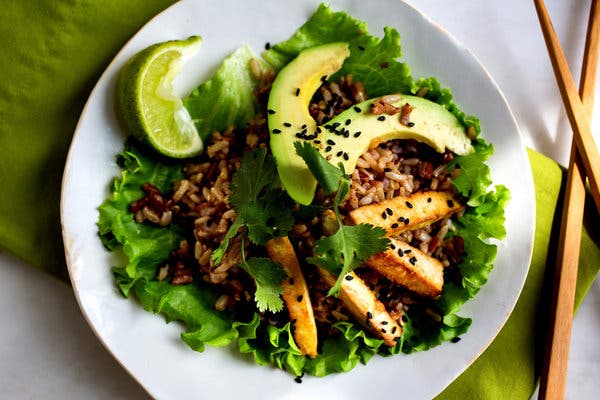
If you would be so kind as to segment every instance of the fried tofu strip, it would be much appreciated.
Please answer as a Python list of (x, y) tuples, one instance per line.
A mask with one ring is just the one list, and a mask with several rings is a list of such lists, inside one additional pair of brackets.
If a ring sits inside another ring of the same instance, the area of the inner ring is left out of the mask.
[[(347, 310), (353, 315), (356, 320), (375, 334), (383, 339), (385, 344), (391, 347), (395, 346), (402, 333), (402, 328), (389, 314), (382, 303), (377, 299), (375, 295), (368, 287), (354, 272), (350, 272), (345, 277), (340, 290), (339, 297)], [(328, 271), (319, 268), (319, 273), (328, 285), (333, 286), (337, 279), (333, 274)]]
[(465, 207), (449, 192), (428, 191), (415, 193), (409, 196), (398, 196), (392, 199), (361, 207), (349, 212), (349, 218), (354, 224), (367, 223), (384, 228), (387, 236), (396, 236), (406, 231), (415, 230), (449, 216)]
[(423, 296), (436, 297), (441, 294), (444, 281), (443, 274), (443, 266), (439, 260), (428, 255), (402, 241), (391, 238), (391, 246), (385, 251), (377, 254), (366, 260), (365, 264), (393, 282), (403, 286)]
[(283, 299), (290, 316), (290, 319), (294, 325), (293, 334), (295, 341), (302, 353), (312, 358), (317, 355), (317, 330), (313, 310), (307, 285), (303, 275), (294, 249), (288, 237), (280, 237), (269, 240), (266, 244), (266, 248), (269, 256), (272, 260), (281, 264), (288, 275), (288, 279), (285, 279), (283, 283)]

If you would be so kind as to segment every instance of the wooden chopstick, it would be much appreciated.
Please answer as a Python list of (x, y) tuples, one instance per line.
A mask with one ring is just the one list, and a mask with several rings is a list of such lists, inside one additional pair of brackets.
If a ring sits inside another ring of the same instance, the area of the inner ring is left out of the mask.
[(545, 6), (543, 0), (534, 0), (540, 23), (560, 91), (573, 132), (573, 137), (579, 150), (585, 171), (589, 180), (592, 194), (596, 207), (600, 213), (600, 156), (591, 132), (590, 124), (578, 93), (565, 56)]
[[(584, 167), (574, 138), (572, 145), (563, 208), (553, 292), (553, 300), (549, 325), (550, 330), (548, 335), (539, 392), (539, 399), (562, 399), (565, 394), (568, 362), (576, 283), (585, 200), (585, 182)], [(593, 0), (590, 12), (579, 92), (587, 119), (591, 123), (600, 38), (600, 8), (597, 0)]]

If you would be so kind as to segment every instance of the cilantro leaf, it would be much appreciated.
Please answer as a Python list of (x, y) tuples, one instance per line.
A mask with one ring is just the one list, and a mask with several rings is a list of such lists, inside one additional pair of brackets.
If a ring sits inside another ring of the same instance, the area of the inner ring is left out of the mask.
[(361, 224), (354, 226), (344, 226), (338, 209), (349, 193), (350, 179), (345, 173), (342, 164), (337, 167), (327, 161), (313, 146), (308, 143), (294, 142), (297, 154), (301, 156), (327, 195), (335, 192), (333, 203), (333, 209), (338, 223), (340, 227), (335, 234), (317, 241), (314, 251), (315, 257), (311, 257), (306, 260), (339, 276), (337, 281), (329, 291), (328, 295), (337, 295), (339, 291), (344, 276), (358, 266), (369, 257), (386, 249), (389, 244), (389, 239), (385, 238), (385, 230), (368, 224)]
[(238, 215), (230, 227), (223, 240), (217, 249), (215, 249), (211, 256), (211, 260), (214, 261), (215, 265), (219, 265), (221, 262), (225, 254), (230, 242), (237, 234), (244, 224), (242, 218)]
[(284, 190), (280, 189), (272, 189), (265, 192), (259, 201), (243, 204), (239, 211), (239, 215), (243, 221), (248, 230), (248, 237), (254, 244), (263, 245), (269, 240), (275, 237), (285, 235), (292, 227), (294, 220), (292, 213), (292, 204)]
[(346, 178), (346, 176), (341, 163), (339, 168), (335, 166), (325, 159), (319, 151), (308, 142), (295, 141), (294, 144), (297, 154), (302, 157), (311, 172), (324, 191), (326, 195), (328, 195), (338, 190), (340, 180)]
[(283, 291), (282, 281), (287, 275), (282, 266), (267, 258), (252, 257), (242, 262), (239, 266), (247, 272), (254, 278), (256, 285), (255, 299), (259, 310), (264, 311), (268, 310), (272, 312), (280, 312), (283, 308), (283, 300), (280, 298)]
[(279, 183), (276, 165), (273, 157), (267, 157), (267, 152), (265, 148), (258, 148), (253, 151), (244, 154), (239, 170), (236, 173), (232, 180), (231, 188), (233, 192), (229, 199), (231, 203), (238, 211), (244, 204), (256, 201), (262, 190), (268, 187), (276, 187)]
[[(291, 199), (287, 195), (279, 186), (279, 181), (275, 162), (273, 158), (267, 155), (266, 149), (258, 148), (251, 152), (244, 154), (240, 167), (233, 177), (231, 187), (233, 192), (229, 201), (237, 212), (237, 216), (219, 247), (213, 253), (211, 258), (217, 266), (221, 261), (232, 239), (241, 231), (242, 238), (248, 237), (253, 244), (263, 245), (272, 238), (285, 235), (291, 228), (294, 222)], [(280, 296), (283, 292), (282, 281), (287, 275), (280, 264), (274, 262), (267, 258), (255, 258), (245, 259), (245, 240), (242, 240), (242, 262), (238, 265), (254, 278), (256, 285), (255, 299), (259, 310), (277, 312), (283, 308), (283, 302)]]
[(389, 239), (385, 238), (385, 229), (378, 227), (374, 227), (368, 224), (360, 224), (353, 226), (341, 226), (339, 230), (333, 235), (317, 240), (314, 252), (316, 256), (306, 259), (311, 263), (316, 265), (338, 275), (338, 279), (333, 287), (329, 291), (328, 295), (336, 295), (339, 291), (344, 276), (374, 254), (384, 251), (389, 244)]
[(220, 246), (213, 252), (211, 259), (216, 265), (220, 263), (229, 245), (231, 239), (243, 228), (247, 232), (250, 239), (253, 243), (260, 245), (275, 237), (285, 235), (291, 228), (293, 224), (292, 207), (291, 200), (284, 191), (279, 188), (279, 180), (274, 159), (267, 155), (266, 149), (258, 148), (253, 151), (243, 155), (240, 168), (233, 177), (231, 187), (233, 192), (229, 199), (231, 204), (238, 214)]

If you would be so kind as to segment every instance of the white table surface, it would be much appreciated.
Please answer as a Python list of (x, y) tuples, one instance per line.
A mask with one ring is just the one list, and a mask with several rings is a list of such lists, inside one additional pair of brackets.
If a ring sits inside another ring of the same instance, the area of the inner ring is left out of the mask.
[[(70, 287), (25, 264), (4, 252), (0, 257), (1, 278), (0, 283), (0, 399), (63, 399), (67, 398), (96, 399), (144, 399), (149, 397), (99, 343), (82, 316)], [(563, 164), (567, 164), (571, 137), (535, 12), (533, 2), (521, 0), (476, 1), (472, 0), (410, 0), (412, 4), (450, 32), (469, 48), (496, 80), (511, 106), (527, 145), (548, 155)], [(600, 388), (600, 345), (597, 338), (600, 333), (600, 278), (596, 280), (574, 321), (566, 399), (597, 399)], [(547, 0), (547, 5), (575, 78), (578, 82), (590, 0)], [(593, 127), (600, 126), (596, 120), (600, 119), (600, 106), (595, 106)], [(600, 143), (600, 136), (595, 128), (596, 143)], [(595, 92), (598, 99), (600, 90), (600, 84)]]

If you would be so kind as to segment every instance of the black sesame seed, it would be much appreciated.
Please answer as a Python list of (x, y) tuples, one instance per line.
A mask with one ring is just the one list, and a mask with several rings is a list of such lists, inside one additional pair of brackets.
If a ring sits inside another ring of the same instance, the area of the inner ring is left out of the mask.
[(406, 252), (404, 253), (408, 254), (412, 252), (412, 250), (410, 249), (408, 249), (404, 251)]
[(366, 315), (367, 319), (371, 319), (373, 316), (371, 312), (369, 310)]
[(385, 320), (380, 323), (383, 325), (387, 325), (388, 323), (388, 321), (385, 321)]
[(354, 106), (353, 108), (355, 112), (360, 113), (362, 111), (358, 106)]
[(331, 146), (327, 146), (325, 149), (326, 153), (327, 152), (331, 151), (332, 147)]
[(304, 124), (301, 126), (301, 129), (305, 129), (307, 126), (308, 125)]
[(303, 298), (303, 295), (299, 295), (297, 298), (297, 302), (302, 302)]
[(346, 153), (344, 153), (343, 156), (344, 160), (348, 161), (349, 159), (349, 155)]
[(350, 132), (347, 130), (343, 130), (343, 135), (346, 139), (347, 138), (350, 136)]
[(321, 133), (322, 131), (320, 127), (317, 127), (316, 130), (317, 133)]
[(398, 226), (398, 223), (393, 223), (391, 226), (392, 229), (394, 229), (398, 228), (399, 224)]
[(412, 203), (409, 202), (409, 201), (405, 201), (407, 202), (405, 203), (408, 208), (412, 209), (413, 207)]
[(396, 248), (396, 246), (392, 243), (391, 245), (390, 243), (390, 248), (393, 250), (397, 249)]
[(405, 218), (401, 216), (401, 217), (398, 218), (398, 222), (404, 222), (405, 220)]
[(326, 83), (327, 77), (326, 75), (323, 75), (320, 80), (322, 80), (320, 81), (324, 83), (325, 81)]
[(404, 222), (405, 222), (406, 225), (408, 225), (410, 221), (409, 218), (406, 218)]
[(387, 214), (384, 212), (383, 211), (381, 215), (383, 219), (386, 219), (387, 218)]
[(265, 47), (266, 50), (269, 50), (271, 48), (271, 44), (268, 42), (266, 42)]
[(397, 330), (397, 328), (398, 327), (394, 326), (391, 331), (392, 335), (393, 333), (394, 335)]
[(376, 119), (379, 121), (385, 121), (386, 117), (383, 115), (380, 116)]
[(340, 123), (338, 122), (336, 122), (330, 125), (335, 129), (340, 126)]
[(335, 141), (331, 140), (333, 139), (328, 139), (327, 141), (327, 145), (328, 144), (333, 146), (334, 145), (336, 145)]
[(314, 140), (313, 142), (316, 144), (321, 144), (321, 141), (319, 140)]
[(300, 88), (296, 88), (296, 90), (295, 95), (298, 96), (299, 96), (300, 92)]
[(455, 337), (451, 339), (451, 342), (454, 343), (458, 343), (461, 339), (460, 337)]
[(307, 132), (307, 129), (303, 128), (302, 129), (301, 133), (304, 134), (308, 133)]
[(393, 212), (389, 207), (385, 209), (386, 213), (390, 216), (394, 215), (393, 214)]
[(277, 134), (281, 133), (281, 130), (276, 128), (272, 130), (272, 133)]
[(347, 119), (345, 122), (346, 127), (347, 126), (351, 124), (351, 119)]
[(360, 136), (362, 132), (360, 131), (359, 131), (355, 133), (354, 136), (356, 138)]
[(269, 109), (267, 110), (268, 114), (272, 114), (271, 115), (275, 114), (275, 110)]
[(401, 318), (404, 323), (408, 322), (408, 319), (406, 315), (402, 315), (402, 316)]
[(407, 126), (410, 127), (412, 127), (416, 124), (413, 122), (408, 122)]
[(293, 278), (290, 278), (289, 280), (289, 284), (292, 285), (294, 285), (295, 282)]
[(404, 255), (404, 253), (402, 249), (398, 249), (398, 255), (401, 257), (405, 256)]
[(286, 127), (291, 127), (292, 126), (291, 123), (287, 122), (285, 122), (282, 124)]
[(409, 262), (413, 265), (414, 265), (418, 262), (417, 261), (416, 257), (413, 257), (409, 259)]
[(385, 334), (386, 332), (387, 331), (383, 328), (381, 328), (381, 332)]
[(369, 327), (371, 327), (371, 323), (368, 319), (366, 322), (366, 326)]
[(345, 280), (350, 281), (354, 279), (352, 275), (346, 275), (345, 278)]
[(295, 382), (301, 384), (302, 382), (302, 377), (300, 376), (298, 376), (294, 378)]
[(344, 155), (344, 152), (342, 151), (340, 151), (336, 153), (337, 158), (338, 157), (342, 156), (343, 153)]
[(299, 132), (294, 135), (299, 138), (304, 138), (304, 135), (301, 133)]
[(427, 201), (429, 204), (432, 200), (432, 198), (430, 197), (429, 198), (428, 196)]
[(329, 124), (327, 124), (323, 127), (326, 129), (331, 132), (333, 129), (333, 127)]
[(362, 46), (357, 46), (358, 49), (362, 51), (363, 51), (366, 49)]
[(448, 207), (452, 208), (454, 207), (454, 203), (453, 200), (449, 199), (448, 201), (447, 199), (447, 203)]

